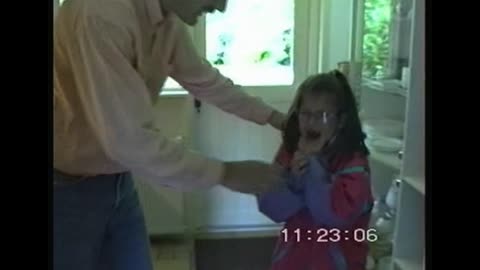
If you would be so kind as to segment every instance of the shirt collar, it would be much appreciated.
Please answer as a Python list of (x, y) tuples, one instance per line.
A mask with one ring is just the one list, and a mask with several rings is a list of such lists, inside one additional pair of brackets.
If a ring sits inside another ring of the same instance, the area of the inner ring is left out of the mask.
[(156, 25), (162, 22), (165, 18), (164, 13), (163, 15), (163, 10), (160, 4), (160, 0), (146, 0), (146, 4), (147, 12), (150, 18), (151, 24)]

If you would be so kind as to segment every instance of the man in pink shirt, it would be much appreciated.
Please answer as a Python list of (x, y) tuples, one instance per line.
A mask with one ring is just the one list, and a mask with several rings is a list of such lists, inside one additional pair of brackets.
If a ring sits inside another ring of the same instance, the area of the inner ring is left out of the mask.
[(141, 210), (131, 177), (130, 172), (157, 185), (168, 186), (182, 190), (208, 188), (219, 184), (235, 191), (254, 194), (260, 193), (280, 181), (280, 169), (265, 163), (254, 161), (224, 162), (203, 156), (170, 141), (163, 135), (161, 127), (155, 127), (153, 106), (167, 77), (171, 77), (197, 98), (244, 119), (263, 125), (270, 124), (279, 130), (284, 120), (284, 115), (245, 93), (240, 87), (222, 75), (197, 53), (187, 31), (186, 24), (194, 25), (202, 13), (216, 10), (225, 11), (227, 0), (65, 0), (55, 19), (54, 50), (54, 270), (101, 269), (152, 270), (148, 240)]

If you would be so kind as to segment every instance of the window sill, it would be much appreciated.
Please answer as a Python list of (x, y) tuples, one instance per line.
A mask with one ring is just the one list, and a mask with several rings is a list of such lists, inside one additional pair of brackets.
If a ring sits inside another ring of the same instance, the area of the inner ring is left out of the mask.
[(183, 89), (167, 89), (169, 90), (164, 90), (158, 95), (164, 98), (183, 98), (188, 96), (189, 94), (190, 93)]
[[(243, 88), (246, 93), (252, 96), (261, 98), (263, 100), (268, 103), (285, 102), (291, 102), (294, 97), (296, 92), (293, 86), (244, 86)], [(163, 98), (184, 98), (190, 95), (189, 92), (183, 89), (165, 89), (158, 95)]]

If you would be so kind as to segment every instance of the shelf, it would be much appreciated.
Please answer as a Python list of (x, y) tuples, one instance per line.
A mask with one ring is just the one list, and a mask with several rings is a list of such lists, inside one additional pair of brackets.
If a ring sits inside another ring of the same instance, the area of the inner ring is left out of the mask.
[(194, 241), (179, 240), (177, 241), (160, 241), (152, 242), (151, 249), (151, 255), (155, 265), (155, 269), (165, 269), (186, 270), (193, 269), (194, 261), (193, 262), (194, 245)]
[(398, 259), (394, 259), (394, 269), (405, 270), (423, 270), (423, 266), (421, 262), (410, 261), (405, 259), (400, 259), (396, 258)]
[(277, 237), (279, 234), (282, 228), (281, 226), (235, 226), (229, 227), (205, 227), (199, 228), (195, 234), (195, 239), (207, 239), (244, 238), (267, 237)]
[(362, 89), (366, 88), (367, 89), (383, 92), (387, 93), (401, 96), (406, 97), (407, 93), (407, 89), (405, 88), (404, 88), (394, 81), (384, 81), (386, 82), (376, 80), (368, 79), (363, 79), (362, 84)]
[(407, 183), (420, 193), (424, 195), (425, 193), (425, 182), (423, 178), (417, 177), (405, 177), (404, 180)]
[(156, 228), (155, 230), (151, 229), (147, 224), (147, 231), (148, 231), (150, 235), (182, 235), (186, 233), (187, 231), (187, 227), (184, 225), (170, 224), (172, 225), (165, 225), (160, 228)]
[(401, 159), (399, 159), (397, 154), (395, 153), (386, 153), (377, 151), (373, 148), (369, 148), (371, 158), (374, 160), (379, 162), (391, 168), (396, 170), (400, 170), (402, 163)]

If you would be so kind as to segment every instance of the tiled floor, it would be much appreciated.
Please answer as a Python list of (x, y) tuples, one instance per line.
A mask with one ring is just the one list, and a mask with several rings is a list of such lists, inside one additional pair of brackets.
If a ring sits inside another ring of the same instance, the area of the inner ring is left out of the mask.
[(276, 238), (252, 238), (244, 239), (201, 240), (197, 240), (196, 243), (195, 253), (196, 257), (196, 270), (268, 270), (271, 262), (271, 258), (276, 241)]
[(193, 266), (193, 245), (188, 243), (187, 241), (163, 241), (161, 242), (154, 242), (152, 245), (152, 253), (154, 264), (154, 270), (196, 270)]
[(254, 238), (250, 239), (227, 239), (205, 240), (197, 240), (195, 243), (191, 242), (177, 240), (154, 242), (152, 245), (152, 254), (155, 266), (154, 270), (268, 270), (271, 256), (275, 242), (275, 238)]
[(269, 268), (271, 257), (276, 240), (275, 238), (241, 238), (239, 239), (208, 239), (192, 241), (180, 240), (170, 240), (154, 241), (152, 244), (152, 254), (154, 262), (154, 270), (268, 270)]

